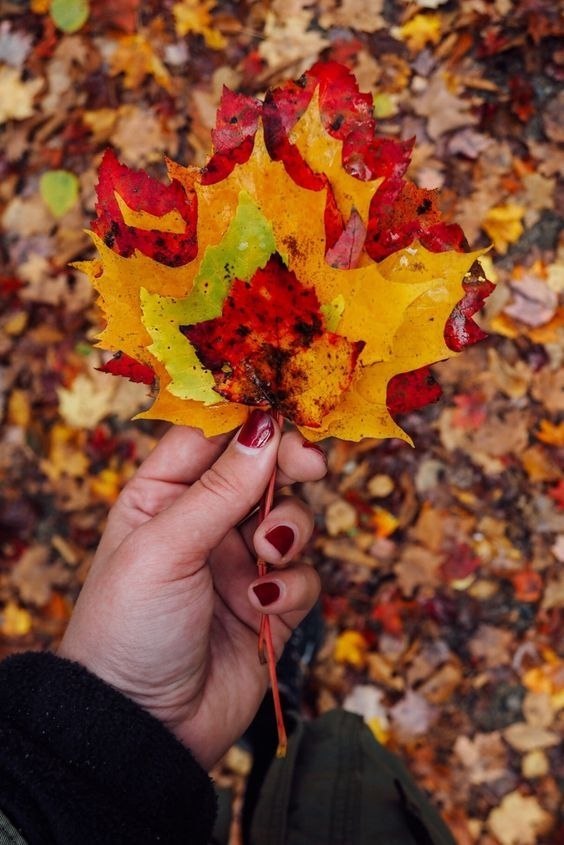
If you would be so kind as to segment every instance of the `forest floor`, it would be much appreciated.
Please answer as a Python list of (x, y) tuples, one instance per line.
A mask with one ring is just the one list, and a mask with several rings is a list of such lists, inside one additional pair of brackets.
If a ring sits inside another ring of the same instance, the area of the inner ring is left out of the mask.
[[(163, 154), (183, 163), (204, 163), (222, 85), (260, 96), (271, 83), (298, 76), (319, 58), (333, 58), (352, 67), (363, 90), (373, 92), (379, 133), (396, 138), (417, 138), (409, 177), (421, 187), (438, 188), (446, 217), (461, 224), (472, 247), (494, 244), (483, 265), (497, 287), (480, 319), (490, 338), (434, 369), (445, 393), (441, 402), (401, 419), (416, 448), (396, 440), (328, 443), (329, 475), (302, 488), (316, 515), (316, 532), (304, 556), (321, 572), (326, 636), (307, 685), (306, 708), (312, 715), (340, 704), (363, 715), (379, 739), (400, 755), (449, 823), (459, 845), (557, 845), (564, 842), (564, 477), (564, 311), (558, 300), (564, 288), (563, 200), (564, 58), (557, 5), (551, 0), (340, 0), (282, 0), (246, 2), (115, 0), (111, 3), (68, 1), (62, 20), (47, 0), (3, 0), (0, 27), (0, 332), (0, 654), (53, 647), (62, 633), (96, 547), (110, 504), (167, 426), (129, 419), (146, 398), (144, 388), (95, 372), (102, 354), (91, 345), (101, 322), (88, 280), (68, 263), (93, 255), (86, 229), (93, 216), (95, 176), (103, 151), (110, 144), (126, 164), (164, 178)], [(46, 203), (39, 179), (60, 168), (76, 176), (76, 199), (63, 211)], [(235, 748), (216, 773), (221, 782), (243, 777), (249, 759)]]

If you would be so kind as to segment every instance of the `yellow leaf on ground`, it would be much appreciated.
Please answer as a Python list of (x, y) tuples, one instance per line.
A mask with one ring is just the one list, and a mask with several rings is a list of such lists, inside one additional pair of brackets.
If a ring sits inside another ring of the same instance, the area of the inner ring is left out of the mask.
[(481, 225), (484, 230), (493, 242), (495, 248), (500, 254), (505, 254), (509, 246), (519, 240), (524, 230), (523, 225), (521, 221), (525, 213), (525, 208), (513, 203), (506, 203), (508, 204), (493, 207), (487, 213)]
[(23, 428), (27, 428), (29, 424), (31, 416), (31, 409), (28, 395), (26, 391), (16, 388), (11, 393), (8, 401), (7, 414), (7, 420), (8, 424), (19, 426)]
[(123, 418), (130, 418), (147, 401), (147, 385), (135, 384), (124, 379), (109, 378), (104, 374), (92, 370), (87, 373), (79, 373), (69, 388), (57, 388), (59, 400), (59, 412), (63, 420), (70, 426), (78, 428), (93, 429), (106, 415), (113, 414)]
[(499, 806), (490, 813), (487, 824), (490, 830), (502, 845), (535, 845), (540, 835), (545, 834), (551, 829), (553, 823), (552, 816), (540, 804), (536, 797), (522, 795), (518, 790), (504, 796)]
[(547, 444), (557, 446), (564, 446), (564, 421), (558, 424), (554, 424), (548, 420), (545, 419), (541, 421), (539, 430), (535, 435), (538, 439)]
[(173, 13), (175, 20), (175, 27), (178, 36), (182, 37), (190, 33), (203, 36), (206, 44), (210, 49), (222, 50), (227, 44), (225, 37), (213, 25), (214, 21), (211, 12), (216, 6), (215, 0), (181, 0), (173, 5)]
[(99, 474), (90, 478), (89, 483), (90, 490), (98, 497), (111, 504), (117, 499), (122, 485), (122, 479), (120, 474), (115, 469), (107, 468), (102, 470)]
[(34, 111), (33, 101), (35, 96), (43, 87), (44, 83), (43, 79), (22, 81), (19, 70), (6, 66), (0, 66), (0, 125), (10, 120), (22, 120), (32, 116)]
[(151, 76), (168, 92), (172, 92), (172, 81), (167, 69), (155, 53), (151, 44), (144, 34), (138, 33), (128, 35), (123, 35), (119, 37), (117, 48), (110, 58), (109, 65), (111, 76), (116, 76), (120, 73), (124, 73), (124, 84), (126, 88), (137, 90), (142, 84), (146, 76)]
[(373, 512), (372, 521), (377, 537), (387, 537), (395, 532), (399, 525), (399, 520), (389, 511), (383, 508), (376, 507)]
[(366, 663), (366, 656), (368, 647), (366, 641), (360, 632), (353, 630), (344, 630), (337, 638), (334, 646), (333, 659), (338, 663), (347, 663), (358, 669), (363, 668)]
[(399, 28), (399, 38), (407, 43), (408, 48), (411, 52), (416, 53), (423, 49), (427, 44), (436, 44), (440, 41), (442, 28), (442, 19), (441, 15), (433, 13), (429, 14), (421, 13), (416, 15)]
[(24, 636), (31, 630), (33, 622), (32, 617), (29, 611), (21, 607), (11, 600), (5, 606), (1, 614), (0, 630), (4, 636), (13, 638)]

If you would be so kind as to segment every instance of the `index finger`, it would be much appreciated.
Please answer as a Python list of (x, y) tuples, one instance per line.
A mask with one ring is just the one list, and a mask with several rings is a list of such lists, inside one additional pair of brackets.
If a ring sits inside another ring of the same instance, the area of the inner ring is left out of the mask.
[(206, 438), (201, 430), (187, 426), (172, 426), (139, 468), (136, 474), (136, 478), (183, 484), (190, 484), (197, 480), (205, 470), (210, 467), (225, 448), (231, 437), (233, 432)]

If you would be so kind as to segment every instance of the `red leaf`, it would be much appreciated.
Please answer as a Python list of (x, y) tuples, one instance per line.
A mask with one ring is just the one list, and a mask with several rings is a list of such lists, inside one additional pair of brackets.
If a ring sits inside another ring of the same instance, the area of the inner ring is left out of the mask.
[(432, 226), (426, 231), (422, 231), (419, 237), (420, 241), (425, 248), (434, 252), (441, 252), (453, 249), (460, 252), (465, 251), (468, 247), (467, 241), (463, 231), (458, 224), (449, 224), (441, 222)]
[(564, 480), (561, 480), (553, 487), (549, 489), (548, 494), (553, 500), (556, 503), (557, 507), (564, 510)]
[(215, 152), (228, 152), (236, 148), (247, 138), (255, 136), (261, 112), (261, 102), (253, 97), (232, 91), (224, 86), (216, 117), (216, 126), (211, 133)]
[(511, 101), (511, 111), (524, 123), (528, 122), (535, 112), (534, 99), (534, 91), (532, 86), (528, 80), (516, 75), (510, 78), (509, 82)]
[(16, 277), (0, 275), (0, 310), (9, 305), (15, 304), (18, 300), (18, 292), (23, 286), (23, 282)]
[(96, 2), (91, 4), (90, 21), (95, 28), (102, 32), (106, 32), (109, 28), (113, 28), (121, 30), (126, 33), (132, 34), (136, 32), (138, 25), (139, 10), (140, 0), (119, 0), (119, 2), (106, 3)]
[(457, 428), (468, 431), (476, 431), (483, 425), (487, 418), (486, 400), (482, 394), (478, 392), (454, 395), (454, 403), (456, 407), (452, 415), (452, 425)]
[(329, 265), (337, 269), (348, 269), (356, 267), (362, 251), (366, 235), (366, 229), (360, 216), (354, 208), (349, 220), (344, 230), (334, 245), (326, 252), (326, 260)]
[(394, 376), (389, 382), (387, 388), (387, 406), (390, 413), (393, 417), (397, 415), (413, 411), (438, 401), (443, 393), (440, 386), (435, 380), (430, 368), (426, 366), (416, 370)]
[(154, 383), (155, 377), (154, 371), (147, 365), (139, 362), (122, 352), (117, 352), (114, 357), (97, 369), (102, 372), (125, 377), (133, 382), (151, 385)]
[(522, 602), (536, 602), (542, 597), (544, 584), (542, 577), (539, 572), (526, 568), (512, 574), (510, 578), (515, 591), (515, 600)]
[(376, 137), (371, 95), (360, 92), (355, 78), (349, 69), (335, 62), (318, 62), (297, 82), (289, 81), (267, 93), (264, 106), (265, 134), (268, 149), (273, 159), (283, 161), (289, 174), (302, 187), (319, 190), (319, 175), (314, 174), (288, 139), (288, 134), (307, 107), (316, 88), (319, 87), (319, 102), (322, 121), (328, 133), (343, 142), (343, 167), (352, 175), (362, 180), (403, 175), (409, 163), (413, 141), (399, 142), (392, 139)]
[(214, 154), (202, 171), (202, 184), (213, 184), (227, 177), (237, 164), (244, 164), (251, 155), (263, 103), (253, 97), (232, 91), (224, 86), (216, 118), (216, 126), (212, 133), (214, 148)]
[[(350, 383), (357, 359), (364, 344), (350, 342), (341, 336), (324, 331), (322, 314), (315, 290), (302, 285), (293, 272), (286, 268), (279, 256), (273, 256), (263, 270), (258, 270), (250, 282), (234, 281), (220, 317), (180, 328), (193, 345), (202, 364), (213, 373), (219, 394), (231, 401), (251, 405), (271, 406), (299, 425), (318, 427), (322, 418), (336, 403), (340, 394)], [(313, 357), (304, 360), (303, 353), (311, 353)]]
[(207, 185), (214, 184), (226, 178), (233, 170), (236, 164), (244, 164), (250, 157), (252, 153), (254, 144), (254, 137), (248, 137), (237, 147), (226, 152), (218, 152), (213, 155), (201, 171), (201, 183)]
[(470, 271), (470, 277), (461, 284), (466, 294), (455, 307), (445, 326), (444, 336), (447, 346), (454, 351), (459, 351), (483, 339), (488, 336), (471, 318), (482, 308), (485, 300), (495, 289), (495, 285), (484, 278), (481, 266), (477, 261)]
[(481, 564), (481, 560), (468, 545), (463, 543), (455, 547), (441, 566), (441, 572), (443, 576), (448, 583), (463, 580), (476, 571)]
[[(120, 163), (113, 151), (107, 149), (100, 165), (96, 209), (97, 218), (92, 222), (92, 230), (102, 238), (107, 245), (123, 256), (131, 256), (136, 248), (149, 257), (169, 266), (179, 266), (192, 260), (197, 255), (196, 224), (196, 202), (194, 197), (189, 197), (181, 184), (174, 179), (169, 185), (163, 185), (144, 172), (131, 169)], [(146, 211), (153, 215), (160, 216), (172, 211), (177, 211), (186, 223), (186, 232), (174, 233), (140, 229), (124, 223), (114, 192), (118, 193), (132, 211)]]

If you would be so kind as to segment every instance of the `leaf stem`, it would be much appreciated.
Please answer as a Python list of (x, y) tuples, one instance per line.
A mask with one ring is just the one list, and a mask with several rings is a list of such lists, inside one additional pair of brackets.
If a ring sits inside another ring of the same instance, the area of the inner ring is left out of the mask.
[[(273, 647), (270, 620), (269, 615), (261, 614), (258, 638), (258, 651), (260, 663), (267, 664), (274, 706), (278, 737), (277, 757), (285, 757), (287, 746), (287, 737), (284, 722), (276, 673), (276, 658)], [(263, 521), (270, 511), (273, 505), (277, 467), (275, 467), (260, 503), (259, 516), (259, 523)], [(257, 565), (259, 577), (265, 575), (268, 570), (268, 564), (261, 558), (257, 558)], [(282, 415), (274, 411), (272, 415), (278, 425), (282, 425)]]

